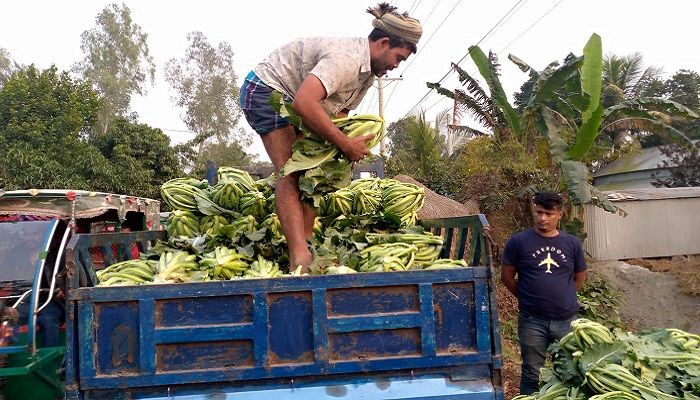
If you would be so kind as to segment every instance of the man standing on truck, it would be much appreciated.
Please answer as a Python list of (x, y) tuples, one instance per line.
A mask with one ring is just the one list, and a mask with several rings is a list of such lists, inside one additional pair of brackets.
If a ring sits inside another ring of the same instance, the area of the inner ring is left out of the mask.
[(557, 229), (558, 224), (563, 215), (563, 199), (559, 194), (548, 192), (539, 192), (533, 196), (533, 214), (536, 225), (532, 228), (514, 235), (506, 242), (503, 252), (501, 278), (505, 286), (518, 300), (519, 307), (518, 330), (522, 361), (520, 389), (520, 394), (530, 394), (538, 390), (539, 370), (544, 364), (548, 346), (571, 331), (570, 323), (574, 320), (579, 309), (576, 293), (584, 283), (587, 268), (581, 243), (576, 237)]
[[(340, 38), (318, 37), (297, 39), (275, 50), (248, 74), (240, 91), (240, 105), (250, 126), (259, 134), (276, 172), (279, 173), (292, 154), (292, 143), (300, 137), (288, 120), (275, 112), (269, 103), (270, 94), (275, 90), (283, 94), (285, 101), (291, 101), (295, 112), (301, 116), (305, 126), (339, 148), (350, 161), (359, 161), (371, 152), (365, 147), (371, 136), (349, 139), (332, 122), (330, 116), (342, 117), (357, 106), (373, 83), (375, 76), (381, 77), (415, 52), (423, 30), (418, 20), (396, 12), (396, 8), (385, 3), (366, 10), (375, 17), (372, 23), (374, 28), (367, 38)], [(299, 174), (277, 178), (275, 193), (277, 213), (288, 245), (291, 272), (299, 268), (306, 273), (314, 259), (306, 240), (311, 238), (315, 212), (310, 206), (302, 203), (298, 184)]]

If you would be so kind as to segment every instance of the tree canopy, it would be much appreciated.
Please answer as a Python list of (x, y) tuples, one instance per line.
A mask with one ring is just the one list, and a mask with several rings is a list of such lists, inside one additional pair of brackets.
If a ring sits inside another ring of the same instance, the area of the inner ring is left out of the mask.
[(0, 189), (5, 190), (40, 188), (93, 190), (159, 198), (159, 188), (162, 182), (180, 174), (177, 158), (167, 136), (157, 129), (119, 117), (108, 132), (95, 138), (87, 134), (96, 121), (100, 103), (98, 95), (87, 82), (72, 79), (67, 72), (60, 72), (54, 67), (41, 71), (32, 65), (15, 72), (0, 90), (0, 157)]
[(166, 79), (176, 93), (172, 100), (183, 110), (182, 119), (188, 128), (197, 135), (187, 144), (196, 147), (195, 151), (187, 152), (185, 159), (190, 161), (192, 170), (202, 170), (206, 165), (206, 160), (211, 160), (220, 165), (231, 165), (232, 161), (246, 164), (250, 162), (250, 156), (243, 150), (250, 142), (250, 137), (242, 130), (235, 129), (241, 115), (238, 105), (239, 89), (233, 65), (233, 50), (227, 42), (221, 42), (215, 47), (211, 45), (205, 35), (201, 32), (196, 31), (187, 35), (189, 46), (181, 59), (172, 58), (167, 62), (165, 71)]
[(85, 31), (81, 36), (81, 48), (85, 57), (74, 66), (74, 70), (92, 84), (102, 101), (98, 116), (98, 133), (105, 134), (114, 116), (124, 115), (128, 112), (132, 96), (136, 94), (142, 95), (146, 93), (146, 85), (148, 81), (153, 81), (155, 73), (155, 65), (149, 51), (146, 34), (132, 19), (130, 9), (125, 5), (110, 4), (97, 15), (95, 28)]

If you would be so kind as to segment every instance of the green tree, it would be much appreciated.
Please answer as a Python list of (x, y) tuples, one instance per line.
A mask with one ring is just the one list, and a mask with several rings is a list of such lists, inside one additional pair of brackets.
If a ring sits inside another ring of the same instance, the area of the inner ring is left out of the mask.
[(14, 69), (14, 63), (8, 51), (0, 47), (0, 87), (2, 87), (7, 81), (12, 73)]
[(252, 158), (243, 150), (252, 142), (250, 137), (243, 129), (234, 130), (241, 116), (238, 106), (239, 90), (233, 64), (233, 52), (229, 43), (221, 42), (214, 48), (202, 32), (195, 31), (186, 36), (190, 44), (182, 59), (172, 59), (167, 62), (165, 71), (166, 79), (177, 94), (173, 99), (178, 106), (183, 109), (182, 118), (186, 126), (197, 135), (187, 145), (197, 149), (192, 151), (187, 151), (181, 148), (181, 159), (187, 164), (187, 168), (192, 171), (205, 171), (207, 159), (219, 165), (248, 165)]
[[(172, 100), (185, 111), (182, 118), (186, 126), (197, 135), (189, 144), (197, 147), (195, 165), (195, 169), (204, 168), (206, 161), (205, 150), (208, 149), (211, 156), (212, 149), (221, 147), (235, 149), (248, 145), (250, 140), (243, 130), (234, 131), (240, 117), (240, 111), (238, 107), (239, 91), (236, 74), (233, 65), (233, 51), (227, 42), (220, 42), (217, 47), (213, 47), (202, 32), (191, 32), (187, 37), (190, 44), (181, 60), (173, 58), (166, 63), (166, 79), (177, 94)], [(223, 160), (213, 160), (220, 164)]]
[(439, 171), (445, 165), (442, 155), (445, 149), (444, 137), (440, 136), (438, 130), (425, 120), (425, 114), (421, 113), (417, 116), (409, 116), (390, 126), (391, 133), (397, 140), (392, 139), (390, 147), (391, 156), (388, 162), (390, 166), (390, 174), (406, 173), (421, 181), (428, 181), (431, 177), (439, 175)]
[(666, 168), (670, 170), (671, 176), (667, 178), (658, 178), (651, 184), (657, 187), (695, 187), (700, 186), (700, 140), (691, 147), (683, 146), (676, 144), (672, 144), (661, 146), (661, 151), (668, 159), (663, 161), (658, 167)]
[(99, 151), (84, 140), (85, 134), (95, 121), (99, 103), (97, 96), (88, 84), (73, 81), (67, 73), (59, 73), (54, 66), (41, 72), (32, 65), (14, 73), (0, 91), (0, 155), (0, 180), (4, 189), (51, 188), (64, 188), (112, 191), (117, 187), (118, 180), (111, 165)]
[(545, 138), (549, 144), (549, 151), (544, 154), (547, 165), (558, 167), (558, 171), (552, 171), (560, 177), (561, 189), (566, 188), (574, 205), (590, 203), (600, 206), (611, 212), (618, 208), (591, 184), (587, 162), (592, 161), (586, 158), (599, 135), (609, 129), (620, 129), (631, 123), (643, 123), (647, 126), (671, 132), (679, 136), (684, 136), (659, 118), (660, 114), (684, 117), (696, 117), (693, 112), (680, 104), (659, 98), (645, 97), (625, 100), (607, 109), (602, 101), (603, 75), (602, 44), (599, 36), (594, 34), (584, 48), (584, 56), (568, 55), (560, 66), (559, 62), (552, 62), (540, 73), (513, 55), (509, 57), (523, 72), (527, 72), (534, 81), (530, 95), (521, 97), (522, 112), (518, 113), (508, 102), (498, 78), (498, 62), (492, 53), (488, 57), (477, 47), (470, 47), (470, 55), (488, 86), (490, 94), (486, 94), (477, 81), (458, 67), (454, 66), (466, 90), (451, 91), (431, 82), (427, 85), (456, 100), (482, 124), (492, 131), (492, 138), (499, 144), (514, 140), (535, 155), (541, 138)]
[(390, 123), (387, 129), (386, 137), (389, 139), (388, 144), (388, 148), (390, 156), (396, 155), (403, 149), (408, 148), (410, 145), (406, 127), (411, 123), (415, 123), (417, 117), (412, 115), (401, 118), (397, 121)]
[(89, 83), (74, 80), (65, 72), (59, 73), (54, 66), (41, 72), (32, 65), (14, 73), (4, 87), (0, 88), (0, 155), (0, 188), (7, 190), (35, 188), (77, 189), (119, 193), (158, 198), (160, 185), (163, 181), (181, 175), (175, 150), (169, 146), (169, 138), (159, 130), (118, 117), (105, 134), (96, 136), (88, 134), (97, 119), (100, 101)]
[[(686, 70), (678, 70), (670, 79), (665, 81), (664, 85), (666, 97), (681, 104), (692, 110), (697, 114), (700, 114), (700, 74), (694, 71)], [(671, 123), (675, 128), (685, 133), (689, 139), (694, 140), (700, 139), (700, 119), (676, 119)]]
[(670, 79), (665, 82), (664, 87), (666, 96), (670, 99), (696, 111), (700, 110), (700, 76), (697, 72), (683, 69), (681, 69), (674, 74)]
[(74, 71), (80, 74), (91, 83), (103, 101), (98, 115), (97, 128), (98, 134), (106, 134), (111, 121), (115, 116), (127, 114), (132, 96), (136, 94), (141, 95), (146, 93), (146, 85), (148, 81), (153, 82), (155, 71), (155, 65), (149, 51), (147, 40), (147, 34), (142, 31), (141, 27), (132, 20), (130, 9), (125, 5), (110, 4), (96, 16), (96, 27), (81, 34), (81, 48), (84, 54), (84, 59), (74, 66)]
[(603, 63), (603, 81), (602, 96), (601, 100), (605, 107), (611, 107), (625, 100), (643, 97), (661, 97), (663, 93), (659, 84), (663, 69), (652, 66), (644, 67), (643, 57), (639, 52), (634, 54), (625, 56), (609, 55), (604, 58)]
[(145, 124), (140, 124), (123, 117), (116, 117), (106, 134), (91, 138), (90, 143), (98, 149), (106, 159), (111, 162), (121, 178), (119, 182), (119, 192), (151, 198), (160, 198), (160, 186), (166, 181), (182, 174), (175, 149), (170, 144), (170, 138), (159, 129), (153, 128)]

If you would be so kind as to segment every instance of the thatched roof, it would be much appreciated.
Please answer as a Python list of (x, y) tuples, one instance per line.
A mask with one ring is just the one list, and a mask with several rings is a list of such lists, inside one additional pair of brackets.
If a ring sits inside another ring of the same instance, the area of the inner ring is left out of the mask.
[(423, 207), (418, 214), (419, 219), (429, 219), (455, 217), (479, 214), (479, 209), (478, 204), (474, 201), (470, 200), (463, 204), (444, 196), (440, 195), (429, 189), (419, 182), (411, 177), (406, 175), (399, 175), (393, 178), (406, 183), (411, 183), (419, 186), (425, 188), (425, 202)]

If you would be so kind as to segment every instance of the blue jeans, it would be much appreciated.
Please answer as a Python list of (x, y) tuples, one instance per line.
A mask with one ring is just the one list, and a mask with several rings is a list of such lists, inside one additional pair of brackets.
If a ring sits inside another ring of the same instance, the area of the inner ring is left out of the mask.
[(518, 334), (520, 345), (522, 361), (520, 387), (520, 394), (527, 395), (538, 391), (539, 371), (544, 365), (547, 353), (548, 346), (555, 341), (560, 339), (572, 330), (570, 324), (577, 317), (575, 316), (565, 320), (547, 320), (539, 319), (534, 317), (526, 316), (521, 313), (518, 319)]

